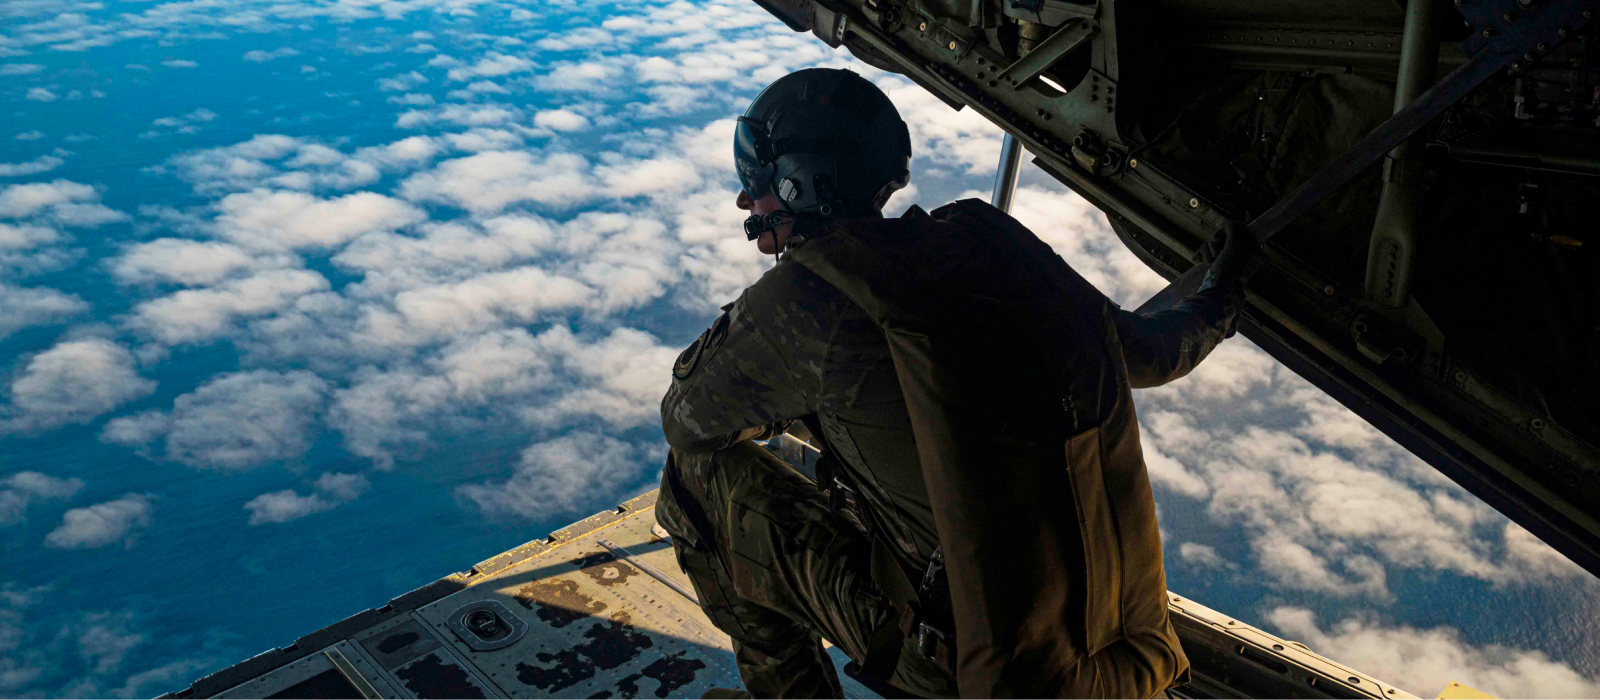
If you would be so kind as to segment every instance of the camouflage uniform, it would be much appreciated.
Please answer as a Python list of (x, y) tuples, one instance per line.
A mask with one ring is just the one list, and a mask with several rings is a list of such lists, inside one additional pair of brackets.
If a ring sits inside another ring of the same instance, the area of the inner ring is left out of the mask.
[[(939, 541), (904, 399), (883, 333), (859, 306), (812, 272), (786, 258), (756, 282), (676, 361), (673, 383), (662, 404), (663, 426), (672, 451), (664, 474), (658, 519), (673, 536), (679, 560), (714, 623), (733, 638), (744, 683), (755, 696), (840, 696), (837, 680), (818, 643), (819, 633), (859, 662), (874, 631), (891, 620), (891, 606), (870, 575), (871, 536), (884, 540), (914, 581), (919, 579)], [(1215, 294), (1190, 297), (1179, 309), (1149, 318), (1122, 311), (1116, 320), (1132, 386), (1153, 386), (1184, 375), (1231, 331), (1235, 299)], [(814, 417), (827, 447), (839, 464), (839, 478), (857, 494), (859, 521), (832, 508), (818, 487), (751, 441), (804, 416)], [(907, 644), (892, 682), (920, 695), (955, 695), (954, 678), (947, 670), (909, 651)], [(905, 217), (930, 216), (915, 207)]]

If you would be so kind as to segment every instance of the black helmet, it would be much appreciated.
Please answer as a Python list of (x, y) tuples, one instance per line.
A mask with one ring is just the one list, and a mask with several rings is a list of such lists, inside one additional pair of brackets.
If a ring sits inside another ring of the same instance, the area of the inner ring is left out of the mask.
[[(774, 189), (788, 218), (820, 220), (865, 213), (880, 208), (891, 193), (908, 184), (911, 150), (908, 129), (890, 100), (872, 83), (848, 70), (815, 68), (802, 70), (780, 78), (761, 92), (738, 121), (734, 146), (736, 166), (742, 186), (751, 198), (759, 198)], [(753, 239), (776, 222), (746, 225)]]

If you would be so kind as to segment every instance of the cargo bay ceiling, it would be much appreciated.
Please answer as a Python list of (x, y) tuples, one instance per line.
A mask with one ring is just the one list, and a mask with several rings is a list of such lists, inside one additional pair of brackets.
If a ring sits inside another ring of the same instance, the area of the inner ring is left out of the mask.
[(955, 109), (974, 109), (1021, 140), (1039, 167), (1104, 211), (1123, 244), (1169, 280), (1190, 269), (1203, 242), (1226, 221), (1256, 218), (1498, 37), (1538, 31), (1540, 39), (1397, 148), (1292, 222), (1266, 244), (1252, 280), (1242, 334), (1446, 475), (1596, 575), (1600, 573), (1600, 271), (1600, 37), (1590, 23), (1600, 0), (1329, 0), (1318, 2), (1259, 0), (754, 0), (789, 26), (915, 82)]

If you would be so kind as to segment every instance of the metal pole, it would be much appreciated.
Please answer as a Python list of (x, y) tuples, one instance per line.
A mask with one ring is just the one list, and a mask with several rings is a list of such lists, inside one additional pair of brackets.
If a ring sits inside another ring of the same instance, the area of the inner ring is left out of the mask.
[(1005, 213), (1009, 214), (1018, 178), (1021, 153), (1021, 143), (1011, 134), (1007, 132), (1002, 145), (1001, 154), (997, 169), (991, 204)]
[[(1419, 138), (1413, 138), (1397, 146), (1389, 155), (1384, 166), (1384, 182), (1374, 226), (1371, 232), (1365, 286), (1366, 297), (1380, 307), (1397, 308), (1407, 305), (1412, 271), (1420, 237), (1422, 197), (1421, 169), (1423, 148)], [(1437, 69), (1439, 40), (1437, 25), (1444, 0), (1411, 0), (1407, 7), (1393, 110), (1398, 113), (1434, 84)]]

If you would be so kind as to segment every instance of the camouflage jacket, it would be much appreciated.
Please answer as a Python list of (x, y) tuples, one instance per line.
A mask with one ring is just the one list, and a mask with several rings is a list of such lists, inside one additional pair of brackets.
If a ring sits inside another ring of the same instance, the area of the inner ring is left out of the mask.
[[(841, 464), (842, 477), (857, 494), (870, 528), (887, 539), (913, 571), (923, 568), (939, 541), (902, 391), (882, 332), (860, 307), (815, 274), (785, 257), (730, 305), (719, 319), (680, 355), (674, 367), (674, 380), (662, 403), (663, 429), (672, 448), (690, 452), (714, 451), (807, 415), (816, 415), (826, 444)], [(1232, 331), (1240, 295), (1236, 289), (1220, 288), (1190, 297), (1173, 310), (1145, 316), (1119, 309), (1115, 320), (1132, 388), (1156, 386), (1185, 375)], [(914, 206), (904, 218), (930, 218), (929, 214)]]

